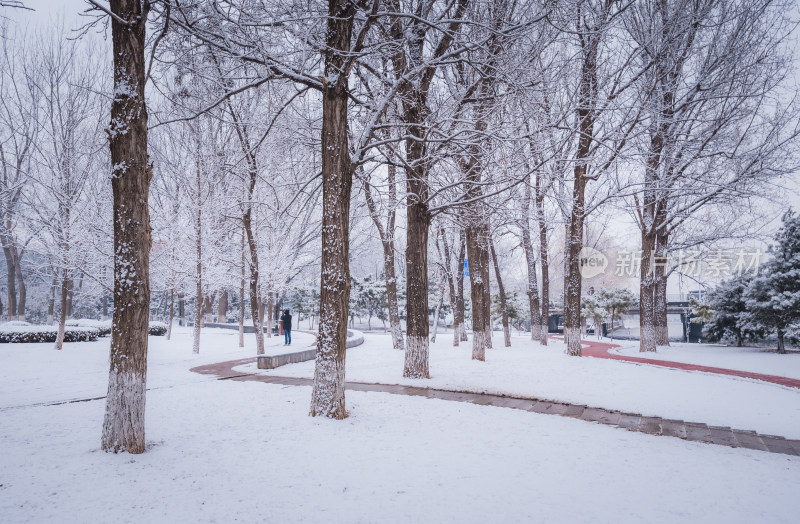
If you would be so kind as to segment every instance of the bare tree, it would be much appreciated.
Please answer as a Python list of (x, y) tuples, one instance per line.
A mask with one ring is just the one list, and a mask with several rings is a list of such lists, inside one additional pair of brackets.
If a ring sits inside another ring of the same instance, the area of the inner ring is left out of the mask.
[(112, 186), (114, 198), (114, 310), (112, 324), (109, 381), (101, 447), (106, 451), (140, 453), (145, 451), (145, 406), (150, 289), (149, 276), (150, 226), (148, 196), (152, 170), (148, 163), (147, 144), (147, 112), (144, 95), (145, 83), (145, 32), (150, 3), (145, 0), (111, 0), (110, 11), (96, 2), (91, 3), (111, 15), (114, 69), (114, 94), (111, 110), (111, 122), (108, 129), (112, 167)]
[[(788, 71), (788, 56), (783, 46), (790, 30), (783, 5), (761, 0), (726, 2), (676, 0), (641, 2), (626, 16), (626, 29), (642, 51), (639, 65), (645, 72), (638, 81), (648, 128), (640, 141), (642, 177), (634, 195), (634, 216), (641, 231), (640, 300), (640, 351), (655, 351), (658, 345), (668, 345), (666, 294), (667, 277), (672, 270), (666, 262), (669, 248), (681, 238), (684, 243), (699, 239), (694, 222), (712, 222), (719, 219), (707, 210), (745, 200), (763, 192), (764, 183), (796, 166), (797, 107), (774, 102)], [(706, 173), (716, 173), (713, 179), (706, 178)], [(726, 216), (724, 222), (735, 222)]]

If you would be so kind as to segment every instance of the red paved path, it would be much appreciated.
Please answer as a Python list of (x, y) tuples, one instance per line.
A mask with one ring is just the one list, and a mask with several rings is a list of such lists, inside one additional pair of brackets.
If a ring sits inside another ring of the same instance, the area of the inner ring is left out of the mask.
[[(620, 346), (616, 344), (584, 340), (582, 344), (582, 355), (586, 356), (638, 363), (691, 371), (697, 371), (727, 375), (764, 381), (793, 388), (800, 389), (800, 380), (786, 377), (715, 367), (646, 358), (634, 357), (612, 353), (607, 350)], [(562, 337), (553, 337), (562, 341)]]

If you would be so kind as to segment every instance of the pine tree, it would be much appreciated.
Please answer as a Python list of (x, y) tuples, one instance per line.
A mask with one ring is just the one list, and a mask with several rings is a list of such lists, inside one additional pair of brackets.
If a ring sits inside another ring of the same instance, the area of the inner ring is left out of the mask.
[(787, 329), (800, 320), (800, 217), (790, 210), (783, 215), (783, 225), (775, 237), (776, 244), (769, 249), (773, 256), (762, 268), (761, 274), (754, 278), (745, 292), (746, 311), (741, 320), (741, 327), (748, 329), (764, 329), (777, 333), (779, 353), (786, 353), (784, 340)]
[(745, 337), (752, 336), (755, 332), (744, 328), (743, 324), (747, 309), (746, 304), (745, 293), (752, 279), (748, 274), (724, 282), (710, 293), (706, 304), (699, 304), (694, 308), (696, 317), (706, 317), (706, 307), (708, 311), (703, 337), (710, 341), (719, 341), (727, 335), (735, 337), (737, 347), (741, 347)]

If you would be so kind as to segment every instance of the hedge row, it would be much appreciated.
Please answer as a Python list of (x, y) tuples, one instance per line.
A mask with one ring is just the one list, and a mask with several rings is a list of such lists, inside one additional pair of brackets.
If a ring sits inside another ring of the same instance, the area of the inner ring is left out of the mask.
[[(0, 326), (0, 343), (26, 343), (55, 342), (58, 334), (58, 326)], [(96, 341), (101, 332), (97, 328), (85, 327), (70, 327), (65, 329), (64, 338), (64, 342), (75, 342)]]
[[(32, 343), (55, 342), (58, 334), (58, 326), (26, 325), (22, 322), (10, 322), (0, 326), (0, 343)], [(68, 320), (65, 329), (65, 342), (76, 342), (95, 341), (98, 337), (110, 334), (111, 328), (111, 321), (97, 321), (84, 319)], [(167, 325), (161, 322), (151, 322), (149, 326), (149, 334), (155, 336), (164, 336), (167, 331)]]
[(110, 335), (112, 322), (111, 320), (101, 321), (103, 320), (85, 319), (70, 319), (66, 321), (66, 326), (89, 327), (98, 329), (101, 337)]

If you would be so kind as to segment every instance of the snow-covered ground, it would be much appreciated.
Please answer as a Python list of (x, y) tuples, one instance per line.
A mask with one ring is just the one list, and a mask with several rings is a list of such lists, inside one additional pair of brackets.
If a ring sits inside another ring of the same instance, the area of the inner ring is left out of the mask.
[[(307, 417), (311, 388), (215, 380), (189, 372), (190, 368), (203, 363), (253, 356), (252, 342), (241, 351), (234, 331), (206, 330), (199, 356), (192, 356), (189, 331), (179, 331), (172, 341), (151, 337), (147, 415), (148, 451), (141, 455), (109, 455), (99, 450), (104, 400), (53, 405), (32, 404), (105, 394), (108, 342), (69, 344), (58, 354), (47, 344), (0, 345), (0, 520), (4, 522), (533, 522), (710, 522), (795, 522), (800, 505), (795, 494), (800, 486), (800, 457), (700, 444), (630, 432), (571, 419), (509, 409), (378, 393), (347, 392), (350, 417), (342, 422)], [(568, 359), (547, 369), (547, 360), (559, 361), (560, 348), (540, 349), (534, 346), (492, 350), (477, 371), (501, 381), (500, 368), (510, 369), (508, 362), (526, 363), (529, 383), (549, 374), (572, 369), (583, 379), (594, 374), (595, 386), (613, 369), (586, 364), (597, 359)], [(400, 373), (395, 356), (403, 353), (382, 347), (383, 335), (368, 335), (366, 345), (348, 350), (349, 378), (373, 359), (377, 373)], [(460, 373), (455, 361), (465, 351), (448, 348), (450, 338), (443, 336), (433, 352), (434, 383), (446, 372)], [(637, 373), (650, 368), (608, 362)], [(300, 364), (274, 370), (281, 374), (310, 365)], [(277, 352), (283, 351), (282, 339), (270, 340)], [(551, 381), (576, 382), (565, 375)], [(548, 357), (531, 358), (534, 349)], [(522, 369), (508, 383), (518, 383)], [(299, 349), (301, 334), (292, 333)], [(444, 351), (453, 354), (450, 368)]]
[[(800, 390), (742, 378), (685, 371), (593, 358), (576, 358), (564, 354), (564, 344), (554, 341), (545, 347), (529, 340), (529, 336), (512, 336), (512, 348), (502, 348), (502, 337), (495, 333), (494, 341), (495, 349), (487, 350), (486, 362), (471, 361), (471, 341), (454, 349), (451, 334), (440, 335), (436, 343), (431, 345), (431, 380), (403, 379), (402, 374), (404, 353), (393, 349), (388, 335), (366, 333), (364, 345), (347, 350), (347, 379), (355, 381), (419, 385), (455, 390), (481, 391), (556, 400), (637, 413), (731, 427), (800, 439)], [(255, 364), (239, 366), (237, 370), (286, 376), (313, 377), (314, 362), (306, 362), (269, 370), (257, 370)]]
[[(106, 394), (108, 382), (109, 340), (107, 336), (95, 342), (65, 343), (63, 351), (54, 351), (52, 343), (30, 344), (0, 344), (0, 408), (58, 402), (102, 396)], [(238, 348), (238, 331), (222, 329), (206, 329), (202, 331), (200, 355), (192, 355), (192, 328), (174, 328), (171, 341), (163, 337), (149, 337), (148, 366), (148, 389), (168, 388), (180, 383), (209, 381), (208, 377), (188, 372), (189, 368), (204, 364), (255, 356), (255, 335), (245, 334), (245, 348)], [(265, 338), (265, 354), (278, 354), (306, 347), (315, 341), (314, 335), (292, 331), (292, 347), (284, 347), (284, 336)]]
[(774, 349), (747, 347), (726, 346), (711, 344), (677, 343), (673, 342), (668, 346), (659, 346), (657, 353), (640, 353), (638, 341), (618, 341), (622, 347), (610, 350), (618, 354), (653, 359), (695, 364), (699, 365), (725, 368), (800, 379), (800, 353), (794, 352), (781, 355), (776, 353)]

